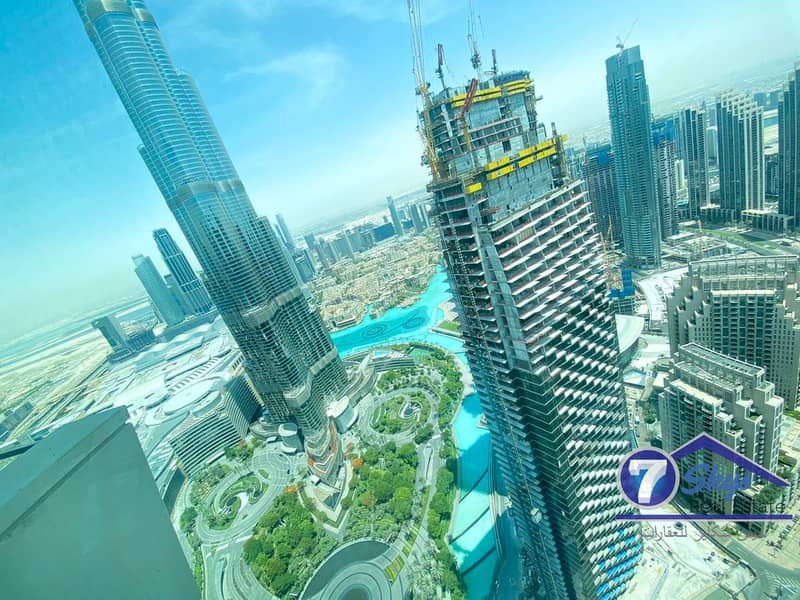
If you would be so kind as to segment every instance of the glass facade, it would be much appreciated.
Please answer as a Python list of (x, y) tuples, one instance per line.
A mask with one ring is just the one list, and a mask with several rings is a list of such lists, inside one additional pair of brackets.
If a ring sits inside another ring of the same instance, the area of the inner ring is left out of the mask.
[(656, 171), (653, 145), (651, 141), (651, 124), (652, 120), (648, 88), (639, 46), (624, 49), (606, 60), (606, 77), (612, 146), (615, 154), (616, 188), (622, 223), (624, 247), (627, 261), (634, 268), (658, 268), (661, 264), (660, 251), (661, 232), (659, 206), (656, 187)]
[(310, 308), (269, 222), (256, 214), (193, 80), (176, 68), (166, 50), (154, 18), (141, 0), (74, 0), (88, 34), (141, 140), (139, 151), (203, 269), (207, 290), (243, 353), (248, 373), (261, 397), (272, 420), (280, 422), (295, 418), (303, 431), (312, 471), (326, 479), (336, 472), (341, 450), (325, 413), (327, 402), (336, 399), (346, 384), (346, 371), (317, 311)]

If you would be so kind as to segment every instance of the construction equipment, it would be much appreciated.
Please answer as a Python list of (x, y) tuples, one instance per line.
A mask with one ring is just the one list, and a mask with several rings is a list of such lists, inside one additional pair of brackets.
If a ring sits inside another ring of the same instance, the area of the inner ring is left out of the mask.
[(439, 78), (443, 89), (447, 89), (444, 79), (443, 67), (445, 63), (444, 50), (443, 46), (440, 42), (437, 46), (437, 59), (438, 65), (436, 71), (437, 75)]
[(432, 105), (429, 87), (425, 79), (424, 56), (423, 52), (421, 12), (419, 6), (419, 0), (407, 0), (411, 32), (413, 64), (413, 71), (417, 86), (417, 94), (422, 98), (423, 110), (423, 127), (418, 129), (422, 138), (426, 153), (427, 163), (431, 171), (432, 179), (437, 180), (440, 176), (440, 169), (433, 139), (430, 111)]
[(608, 221), (608, 228), (605, 236), (600, 232), (600, 238), (603, 254), (603, 258), (604, 268), (607, 285), (609, 290), (616, 289), (621, 289), (623, 288), (618, 262), (615, 254), (614, 247), (613, 226), (610, 215)]
[(616, 47), (621, 53), (626, 45), (625, 44), (630, 36), (635, 26), (638, 22), (638, 16), (634, 21), (625, 37), (621, 39), (619, 35), (616, 37), (617, 41)]
[(491, 73), (492, 77), (496, 76), (498, 72), (497, 61), (496, 49), (492, 48), (491, 52), (492, 56), (492, 69)]
[(476, 29), (475, 25), (476, 19), (472, 0), (470, 0), (469, 3), (468, 30), (467, 37), (471, 53), (470, 59), (472, 65), (476, 72), (477, 77), (481, 78), (481, 61), (476, 39)]
[(461, 122), (466, 148), (468, 152), (472, 152), (472, 147), (469, 130), (466, 118), (466, 114), (471, 108), (478, 86), (478, 79), (473, 78), (470, 83), (469, 87), (467, 91), (465, 101), (458, 114), (458, 118)]

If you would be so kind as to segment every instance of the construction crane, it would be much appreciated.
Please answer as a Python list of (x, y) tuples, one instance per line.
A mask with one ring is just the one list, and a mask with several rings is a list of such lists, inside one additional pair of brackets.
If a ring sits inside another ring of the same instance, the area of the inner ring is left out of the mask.
[(620, 53), (624, 50), (625, 44), (630, 36), (634, 28), (638, 22), (638, 16), (634, 21), (624, 38), (620, 38), (619, 34), (616, 38), (617, 42), (616, 47), (620, 52)]
[(439, 43), (437, 46), (437, 59), (438, 65), (436, 71), (438, 77), (439, 77), (443, 90), (447, 89), (444, 79), (444, 74), (443, 69), (445, 62), (445, 60), (443, 44)]
[(471, 81), (466, 94), (464, 103), (458, 114), (458, 118), (461, 122), (467, 152), (472, 152), (472, 146), (466, 116), (472, 105), (478, 86), (478, 80), (474, 77)]
[(467, 37), (470, 49), (471, 55), (470, 57), (471, 63), (479, 79), (481, 75), (481, 61), (476, 38), (476, 29), (475, 25), (476, 19), (472, 0), (470, 0), (469, 3), (468, 30)]
[(491, 74), (493, 77), (497, 75), (498, 72), (497, 61), (496, 49), (492, 48), (491, 52), (492, 56), (492, 69)]
[(429, 87), (425, 79), (425, 73), (422, 34), (422, 24), (419, 0), (407, 0), (411, 33), (413, 64), (413, 71), (417, 87), (416, 92), (422, 98), (423, 110), (423, 126), (419, 131), (425, 148), (427, 160), (433, 179), (438, 179), (440, 175), (440, 169), (433, 138), (430, 110), (432, 106)]

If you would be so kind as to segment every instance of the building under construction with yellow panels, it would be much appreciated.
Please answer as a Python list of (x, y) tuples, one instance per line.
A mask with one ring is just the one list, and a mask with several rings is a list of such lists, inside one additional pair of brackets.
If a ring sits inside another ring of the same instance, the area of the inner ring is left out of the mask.
[(616, 471), (631, 446), (619, 372), (617, 331), (609, 302), (599, 233), (589, 201), (579, 182), (568, 179), (561, 136), (537, 122), (535, 89), (528, 72), (520, 71), (494, 75), (461, 88), (446, 88), (432, 98), (422, 86), (423, 107), (419, 118), (432, 178), (433, 207), (470, 367), (491, 434), (493, 452), (500, 475), (507, 485), (515, 527), (525, 560), (526, 590), (535, 589), (538, 597), (552, 599), (589, 598), (602, 600), (620, 597), (625, 590), (641, 553), (641, 537), (636, 524), (615, 520), (619, 514), (632, 512), (616, 488)]

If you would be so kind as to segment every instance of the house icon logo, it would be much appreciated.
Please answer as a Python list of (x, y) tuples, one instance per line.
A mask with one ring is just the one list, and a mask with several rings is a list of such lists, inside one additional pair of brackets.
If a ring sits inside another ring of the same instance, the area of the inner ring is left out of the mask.
[[(738, 492), (751, 488), (754, 478), (780, 489), (787, 487), (788, 483), (770, 471), (703, 432), (670, 454), (661, 449), (652, 447), (636, 449), (624, 457), (617, 472), (617, 481), (619, 490), (631, 505), (639, 509), (655, 508), (672, 500), (679, 491), (688, 498), (707, 491), (730, 502)], [(683, 520), (776, 521), (781, 520), (792, 520), (792, 515), (782, 513), (780, 509), (772, 513), (738, 514), (713, 514), (707, 513), (678, 515)], [(701, 460), (681, 474), (677, 464), (680, 460), (699, 451), (707, 451), (719, 457), (712, 465)], [(647, 514), (624, 514), (616, 516), (618, 520), (675, 520), (677, 515)]]

